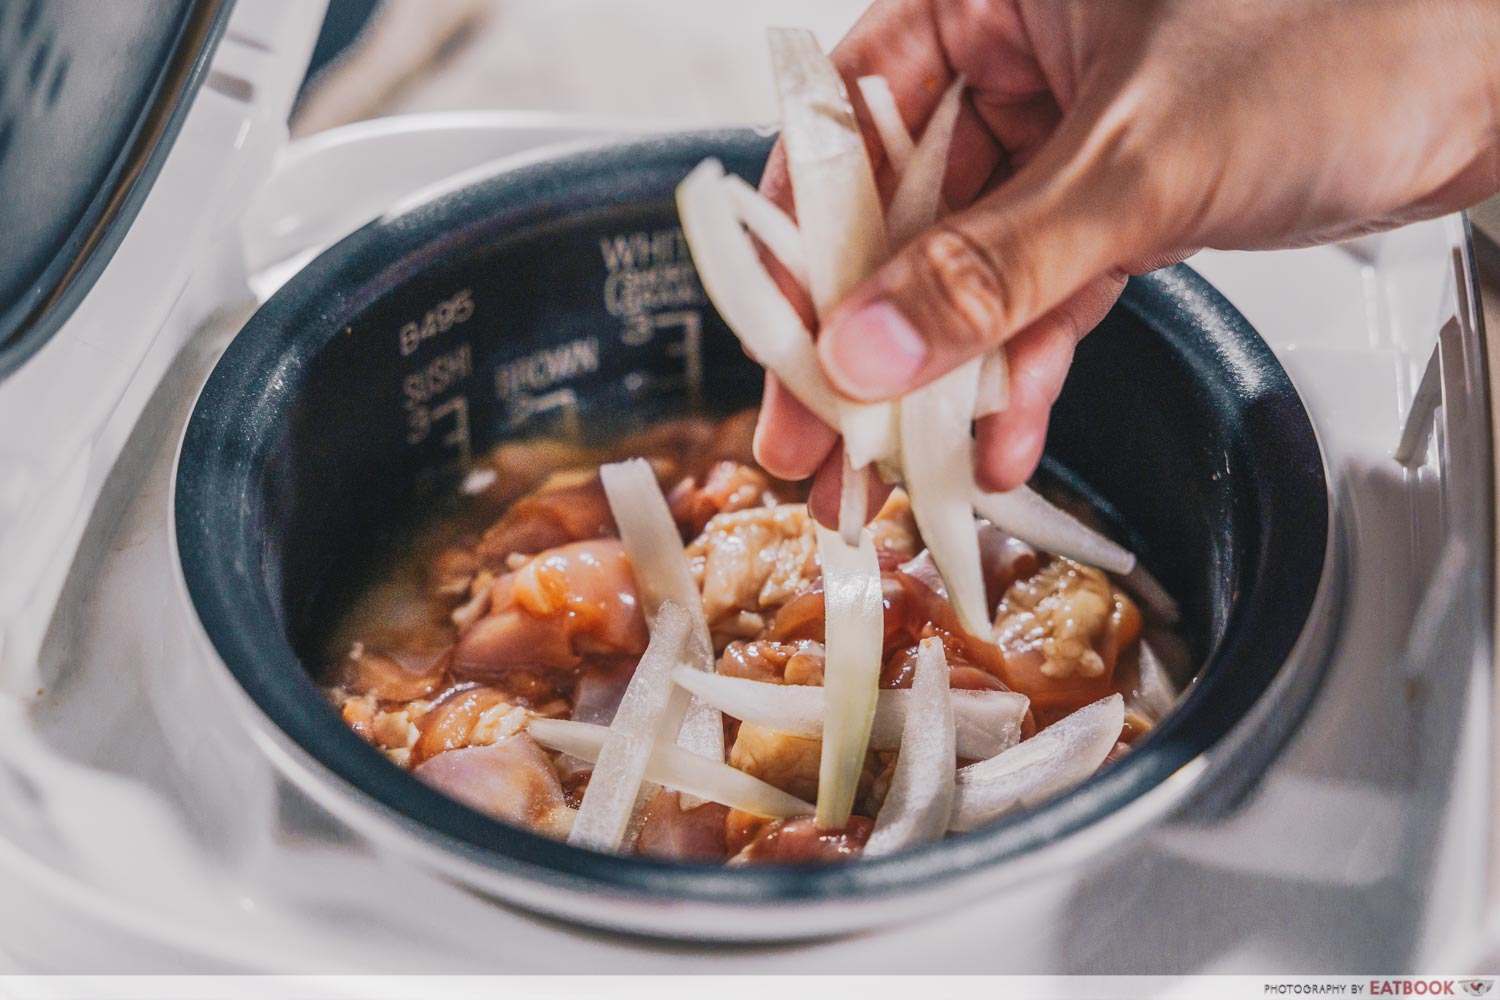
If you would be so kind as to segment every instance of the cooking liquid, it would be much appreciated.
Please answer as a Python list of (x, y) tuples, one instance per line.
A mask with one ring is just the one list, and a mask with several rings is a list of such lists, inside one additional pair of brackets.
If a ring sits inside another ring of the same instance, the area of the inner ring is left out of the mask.
[[(591, 765), (540, 749), (524, 732), (530, 718), (545, 717), (608, 724), (645, 645), (646, 628), (596, 471), (601, 463), (639, 456), (652, 460), (698, 574), (722, 672), (771, 683), (821, 684), (822, 594), (802, 487), (766, 477), (749, 456), (753, 412), (715, 422), (701, 417), (667, 421), (605, 449), (546, 439), (502, 444), (474, 465), (459, 488), (423, 504), (423, 511), (378, 537), (340, 573), (324, 604), (321, 682), (345, 721), (396, 765), (498, 819), (563, 838), (587, 786)], [(932, 634), (944, 639), (952, 688), (1018, 690), (1032, 698), (1022, 737), (1113, 691), (1127, 696), (1127, 719), (1111, 761), (1160, 721), (1139, 705), (1141, 613), (1104, 573), (1039, 552), (982, 524), (989, 607), (1000, 612), (994, 636), (968, 637), (940, 593), (899, 490), (873, 525), (883, 574), (886, 632), (882, 687), (910, 687), (917, 642)], [(831, 834), (798, 820), (773, 824), (711, 804), (683, 811), (675, 793), (661, 792), (649, 803), (635, 832), (635, 851), (698, 863), (819, 862), (856, 857), (891, 779), (895, 753), (870, 752), (851, 827)], [(820, 743), (725, 718), (726, 761), (801, 798), (815, 800)], [(1178, 650), (1168, 634), (1155, 631), (1152, 648)], [(1071, 511), (1097, 521), (1076, 499)]]

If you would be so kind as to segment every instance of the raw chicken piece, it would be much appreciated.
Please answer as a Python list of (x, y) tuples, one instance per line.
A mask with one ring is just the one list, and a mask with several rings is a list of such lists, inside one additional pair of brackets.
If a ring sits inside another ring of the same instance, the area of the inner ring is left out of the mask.
[[(558, 619), (581, 651), (639, 654), (644, 651), (648, 639), (646, 622), (639, 606), (634, 577), (622, 544), (613, 538), (571, 544), (539, 554), (515, 574), (512, 593), (516, 606), (534, 616)], [(501, 603), (495, 595), (491, 597), (497, 606)]]
[(765, 474), (754, 468), (734, 462), (722, 461), (711, 469), (700, 487), (696, 478), (684, 478), (671, 491), (668, 501), (674, 520), (689, 537), (697, 537), (714, 516), (756, 507), (775, 506), (776, 496), (770, 489), (770, 482)]
[[(950, 663), (999, 677), (1002, 665), (1001, 651), (994, 645), (963, 633), (949, 604), (916, 578), (893, 568), (882, 573), (884, 636), (882, 653), (887, 663), (885, 687), (906, 686), (897, 682), (902, 666), (891, 661), (917, 645), (925, 637), (940, 636)], [(820, 580), (813, 588), (789, 600), (776, 613), (762, 640), (771, 643), (768, 649), (775, 649), (777, 644), (811, 640), (820, 643), (824, 640), (824, 603)], [(960, 674), (953, 681), (953, 687), (984, 688), (993, 686), (981, 679)], [(728, 646), (722, 670), (752, 677), (754, 672), (740, 673), (740, 664), (731, 663)], [(756, 665), (752, 658), (744, 664), (745, 671), (753, 671)]]
[(822, 644), (825, 639), (825, 605), (821, 579), (810, 590), (798, 595), (778, 609), (764, 638), (777, 642), (813, 641)]
[(1095, 646), (1103, 634), (1113, 607), (1109, 583), (1102, 572), (1059, 559), (1007, 592), (1000, 609), (1002, 642), (1013, 649), (1037, 649), (1042, 657), (1037, 669), (1045, 677), (1059, 681), (1077, 675), (1087, 678), (1103, 676), (1107, 666)]
[[(1007, 690), (1006, 686), (995, 675), (984, 669), (954, 658), (949, 660), (949, 687), (954, 690)], [(882, 688), (897, 689), (911, 688), (919, 645), (914, 645), (897, 653), (888, 659), (882, 672), (880, 684)]]
[(802, 504), (788, 504), (770, 508), (762, 507), (718, 515), (710, 520), (702, 534), (689, 545), (687, 553), (702, 591), (704, 610), (710, 624), (736, 611), (758, 611), (778, 606), (808, 587), (819, 574), (813, 522)]
[(758, 640), (749, 642), (733, 642), (725, 649), (717, 671), (726, 675), (760, 681), (801, 685), (821, 685), (825, 656), (824, 644), (811, 640), (781, 642), (770, 640)]
[(494, 571), (508, 569), (507, 560), (513, 555), (532, 555), (573, 542), (613, 535), (616, 531), (612, 515), (597, 473), (556, 476), (539, 491), (520, 500), (486, 531), (476, 550), (479, 560)]
[(752, 724), (741, 724), (729, 756), (729, 764), (806, 801), (816, 801), (822, 741), (793, 736)]
[(579, 661), (563, 622), (552, 616), (537, 617), (516, 606), (510, 590), (511, 577), (504, 577), (496, 583), (496, 592), (504, 596), (505, 606), (480, 619), (464, 633), (454, 650), (453, 669), (456, 676), (469, 680), (495, 680), (518, 670), (571, 670)]
[[(1001, 675), (1003, 660), (1000, 650), (990, 641), (969, 635), (963, 630), (951, 605), (928, 586), (903, 571), (887, 571), (882, 578), (885, 633), (883, 652), (888, 666), (893, 658), (919, 644), (922, 639), (938, 635), (943, 641), (949, 664), (964, 665), (997, 676)], [(976, 687), (989, 685), (973, 682), (961, 685), (955, 681), (954, 686)]]
[(636, 841), (636, 852), (643, 855), (665, 860), (721, 863), (727, 855), (726, 838), (726, 821), (729, 811), (727, 807), (717, 803), (706, 803), (688, 810), (681, 809), (679, 793), (663, 789), (656, 793), (646, 807), (645, 817)]
[(491, 817), (549, 836), (564, 838), (571, 826), (572, 811), (567, 808), (561, 785), (545, 752), (528, 735), (520, 733), (488, 746), (452, 750), (439, 754), (415, 768), (412, 773), (436, 789)]
[(495, 576), (487, 570), (479, 570), (469, 583), (468, 598), (451, 612), (450, 619), (461, 631), (471, 627), (489, 611)]
[(1040, 566), (1040, 553), (1029, 544), (1005, 532), (986, 521), (981, 520), (976, 522), (981, 554), (981, 562), (985, 583), (988, 606), (993, 609), (998, 605), (1012, 585), (1035, 574)]
[(725, 825), (727, 850), (730, 856), (737, 854), (764, 831), (774, 820), (741, 810), (732, 809), (728, 812)]
[(572, 670), (583, 656), (592, 653), (641, 655), (649, 638), (629, 565), (620, 542), (611, 538), (574, 543), (540, 553), (515, 573), (499, 578), (492, 587), (490, 612), (463, 635), (454, 652), (454, 673), (465, 679), (493, 680), (516, 670)]
[[(819, 577), (813, 521), (803, 504), (783, 504), (773, 507), (757, 507), (717, 515), (708, 522), (703, 531), (688, 547), (687, 553), (703, 594), (705, 613), (711, 625), (737, 612), (761, 612), (775, 609), (816, 587)], [(871, 525), (879, 560), (893, 567), (911, 557), (917, 549), (917, 536), (906, 497), (897, 490)]]
[(570, 720), (600, 725), (609, 725), (615, 715), (626, 688), (633, 676), (638, 657), (591, 657), (582, 664), (573, 696), (573, 705)]
[(373, 695), (350, 695), (341, 689), (334, 688), (330, 693), (332, 699), (339, 707), (342, 719), (360, 736), (373, 744), (395, 763), (402, 766), (409, 765), (412, 749), (420, 735), (420, 723), (429, 707), (429, 702), (417, 700), (385, 709)]
[(726, 616), (714, 622), (710, 629), (714, 647), (716, 653), (722, 654), (730, 643), (737, 641), (752, 640), (759, 637), (765, 632), (767, 624), (765, 615), (755, 612), (741, 611)]
[(1099, 570), (1057, 557), (1028, 579), (1018, 581), (1008, 590), (997, 612), (995, 634), (1006, 658), (1001, 678), (1012, 688), (1030, 696), (1036, 710), (1071, 711), (1109, 695), (1117, 655), (1139, 637), (1141, 619), (1137, 607)]
[[(806, 801), (816, 801), (822, 741), (783, 733), (760, 725), (742, 723), (738, 727), (728, 759), (731, 765)], [(867, 795), (877, 774), (883, 765), (874, 752), (867, 754), (858, 784), (858, 796)]]
[(859, 856), (873, 828), (873, 820), (855, 814), (843, 831), (819, 831), (813, 817), (799, 817), (768, 824), (759, 835), (726, 863), (735, 866), (758, 863), (781, 864), (809, 864), (847, 861)]
[(877, 558), (882, 570), (888, 570), (914, 557), (921, 548), (920, 537), (911, 508), (909, 497), (903, 489), (897, 488), (890, 495), (870, 525)]
[(482, 716), (496, 709), (503, 715), (514, 707), (507, 700), (504, 692), (492, 687), (472, 685), (466, 685), (452, 689), (437, 700), (421, 719), (418, 728), (420, 734), (414, 745), (411, 760), (414, 765), (443, 753), (468, 746), (477, 741), (472, 738)]

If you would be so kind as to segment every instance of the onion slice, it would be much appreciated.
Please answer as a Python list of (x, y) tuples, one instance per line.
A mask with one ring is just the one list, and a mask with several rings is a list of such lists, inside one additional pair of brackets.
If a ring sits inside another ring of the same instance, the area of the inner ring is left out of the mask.
[[(884, 76), (873, 75), (859, 78), (857, 84), (868, 109), (888, 163), (898, 185), (909, 167), (916, 144), (906, 126), (888, 81)], [(937, 206), (937, 212), (939, 219), (947, 213), (947, 205), (940, 195)]]
[[(988, 636), (989, 626), (979, 549), (970, 514), (972, 510), (973, 452), (970, 425), (979, 405), (978, 391), (983, 362), (975, 360), (903, 398), (898, 404), (901, 462), (915, 517), (963, 627), (974, 636)], [(906, 242), (936, 221), (941, 201), (941, 189), (963, 87), (961, 76), (948, 88), (931, 117), (901, 179), (887, 216), (889, 232), (897, 244)]]
[(890, 167), (898, 180), (906, 173), (914, 152), (915, 144), (901, 114), (888, 80), (884, 76), (873, 75), (858, 78), (857, 85), (866, 105)]
[[(781, 111), (781, 135), (808, 267), (809, 289), (817, 315), (824, 319), (845, 294), (888, 259), (889, 247), (880, 199), (865, 143), (841, 77), (810, 31), (773, 27), (769, 32), (773, 69)], [(846, 404), (839, 428), (845, 440), (845, 450), (856, 469), (894, 453), (893, 421), (889, 404)]]
[(949, 672), (941, 639), (932, 636), (920, 643), (899, 753), (889, 789), (863, 853), (867, 856), (881, 856), (919, 844), (941, 840), (947, 830), (955, 795), (955, 772), (956, 738), (954, 705), (950, 697)]
[(758, 238), (796, 281), (805, 288), (809, 285), (808, 267), (801, 233), (793, 219), (738, 175), (726, 174), (723, 181), (740, 220), (752, 234)]
[(1139, 643), (1138, 654), (1138, 679), (1136, 688), (1135, 707), (1144, 712), (1150, 721), (1158, 722), (1170, 712), (1178, 696), (1176, 686), (1150, 643), (1143, 638)]
[(846, 452), (858, 467), (886, 458), (895, 451), (893, 408), (888, 404), (855, 404), (841, 398), (824, 376), (809, 330), (762, 263), (755, 246), (743, 228), (720, 162), (709, 158), (699, 165), (677, 186), (676, 197), (679, 217), (700, 283), (722, 319), (756, 361), (777, 376), (788, 390), (822, 421), (844, 434)]
[(886, 224), (890, 242), (895, 246), (904, 245), (936, 221), (941, 210), (942, 188), (965, 83), (960, 75), (946, 90), (929, 119), (897, 186), (886, 215)]
[(1148, 616), (1165, 625), (1175, 625), (1180, 619), (1180, 609), (1176, 601), (1144, 566), (1138, 562), (1123, 577), (1122, 584), (1146, 612)]
[(675, 689), (670, 676), (684, 659), (692, 639), (692, 623), (688, 612), (671, 601), (663, 604), (653, 624), (651, 639), (624, 694), (600, 753), (567, 842), (573, 845), (606, 852), (617, 852), (626, 834), (652, 753), (657, 741), (668, 742), (671, 736), (662, 732), (663, 717)]
[(719, 162), (710, 158), (693, 170), (677, 188), (676, 199), (682, 228), (701, 284), (721, 317), (752, 356), (779, 379), (797, 399), (831, 427), (841, 427), (843, 403), (822, 372), (810, 332), (762, 264), (751, 238), (742, 228)]
[[(890, 403), (860, 404), (844, 401), (843, 421), (840, 425), (845, 454), (854, 468), (863, 469), (872, 465), (881, 470), (891, 470), (899, 455), (897, 439), (897, 405)], [(883, 472), (888, 481), (894, 482), (897, 477)]]
[(834, 533), (818, 524), (816, 534), (824, 584), (826, 649), (824, 673), (825, 709), (818, 788), (817, 824), (820, 829), (842, 829), (847, 825), (866, 754), (876, 707), (883, 640), (883, 610), (880, 572), (871, 534), (865, 530), (857, 547), (848, 546)]
[[(775, 819), (812, 814), (812, 805), (727, 764), (714, 762), (672, 746), (656, 745), (648, 759), (644, 777), (652, 783), (760, 816)], [(528, 731), (539, 744), (588, 762), (598, 761), (609, 737), (608, 727), (566, 720), (535, 718), (529, 723)]]
[[(674, 674), (674, 681), (731, 718), (802, 738), (821, 740), (824, 728), (825, 694), (821, 686), (779, 684), (679, 668)], [(1022, 723), (1030, 700), (1018, 692), (990, 690), (952, 690), (951, 701), (955, 722), (957, 755), (982, 761), (996, 755), (1019, 743)], [(869, 741), (870, 750), (893, 750), (899, 748), (913, 696), (910, 689), (879, 690)]]
[[(669, 602), (684, 610), (691, 621), (691, 635), (687, 650), (689, 663), (697, 669), (714, 672), (715, 656), (697, 585), (694, 581), (676, 525), (652, 467), (646, 460), (637, 458), (600, 467), (601, 482), (642, 599), (647, 620), (654, 621), (662, 607)], [(719, 712), (701, 703), (693, 704), (685, 691), (674, 691), (663, 716), (662, 729), (669, 736), (676, 731), (678, 744), (692, 752), (714, 760), (723, 761), (723, 729)]]
[(973, 444), (970, 428), (975, 407), (980, 361), (975, 358), (907, 396), (899, 403), (901, 450), (905, 481), (916, 523), (944, 580), (948, 595), (963, 628), (976, 637), (988, 637), (991, 630), (985, 599), (985, 589), (977, 534), (973, 520)]
[(839, 73), (810, 31), (774, 27), (768, 33), (781, 114), (781, 135), (805, 249), (813, 301), (820, 316), (825, 316), (844, 295), (888, 258), (888, 244), (880, 200), (864, 140)]
[(998, 527), (1039, 549), (1121, 575), (1130, 574), (1136, 565), (1136, 559), (1129, 551), (1053, 505), (1033, 489), (1024, 486), (1006, 493), (987, 493), (975, 488), (972, 502), (975, 512)]
[(869, 466), (857, 468), (852, 464), (846, 451), (843, 456), (841, 474), (841, 492), (838, 516), (838, 528), (840, 536), (846, 545), (857, 546), (865, 524), (869, 519), (868, 503), (869, 493)]
[(949, 828), (958, 831), (972, 830), (1011, 810), (1036, 804), (1085, 780), (1099, 768), (1118, 739), (1124, 723), (1123, 697), (1117, 693), (1080, 709), (996, 757), (956, 771), (956, 794)]
[(986, 354), (983, 358), (981, 365), (975, 411), (976, 419), (1004, 411), (1009, 406), (1010, 383), (1008, 363), (1003, 346)]

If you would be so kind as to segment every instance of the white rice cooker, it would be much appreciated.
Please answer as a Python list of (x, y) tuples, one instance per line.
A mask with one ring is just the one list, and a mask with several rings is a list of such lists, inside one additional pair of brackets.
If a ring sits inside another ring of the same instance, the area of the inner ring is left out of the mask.
[[(1189, 262), (1258, 332), (1294, 385), (1321, 452), (1329, 531), (1309, 615), (1270, 687), (1222, 736), (1122, 809), (999, 866), (918, 892), (733, 909), (670, 900), (606, 899), (487, 867), (332, 773), (242, 686), (190, 592), (173, 504), (182, 433), (206, 378), (252, 313), (331, 245), (376, 217), (405, 219), (477, 184), (526, 175), (590, 145), (642, 139), (654, 123), (495, 112), (421, 115), (365, 122), (287, 144), (285, 121), (322, 17), (319, 3), (178, 1), (144, 8), (0, 5), (0, 212), (11, 245), (0, 256), (0, 780), (0, 971), (553, 972), (600, 972), (1345, 973), (1478, 968), (1494, 941), (1494, 462), (1488, 358), (1465, 219), (1455, 215), (1339, 246), (1259, 254), (1204, 252)], [(735, 921), (780, 924), (777, 933), (733, 931)], [(442, 441), (460, 455), (471, 443), (454, 426)], [(1244, 789), (1214, 795), (1227, 774)], [(722, 940), (775, 939), (751, 949)]]

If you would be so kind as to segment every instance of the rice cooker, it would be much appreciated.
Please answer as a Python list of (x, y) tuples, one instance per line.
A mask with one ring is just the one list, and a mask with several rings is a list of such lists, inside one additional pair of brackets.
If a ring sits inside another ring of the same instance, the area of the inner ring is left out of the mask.
[(709, 870), (593, 855), (505, 828), (421, 788), (340, 727), (306, 670), (307, 606), (329, 566), (417, 486), (456, 475), (485, 447), (572, 420), (622, 430), (664, 415), (753, 403), (754, 373), (696, 288), (674, 228), (670, 187), (702, 155), (716, 155), (753, 178), (770, 140), (751, 128), (680, 133), (658, 123), (509, 113), (429, 114), (363, 123), (287, 144), (285, 119), (323, 14), (319, 4), (179, 2), (142, 7), (0, 6), (0, 188), (0, 227), (11, 235), (0, 264), (0, 876), (0, 966), (30, 971), (552, 972), (564, 952), (573, 971), (1184, 973), (1462, 969), (1481, 961), (1492, 902), (1494, 494), (1488, 359), (1465, 219), (1456, 215), (1334, 247), (1260, 254), (1208, 253), (1138, 281), (1081, 351), (1048, 442), (1048, 466), (1090, 495), (1181, 600), (1198, 673), (1175, 716), (1125, 763), (1056, 802), (911, 856), (812, 872)]

